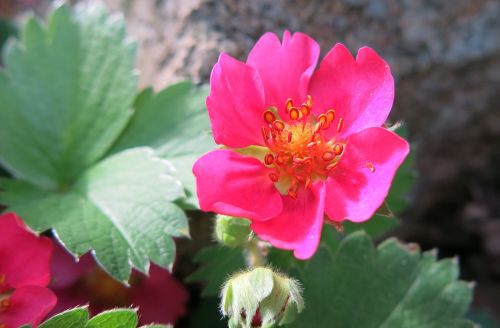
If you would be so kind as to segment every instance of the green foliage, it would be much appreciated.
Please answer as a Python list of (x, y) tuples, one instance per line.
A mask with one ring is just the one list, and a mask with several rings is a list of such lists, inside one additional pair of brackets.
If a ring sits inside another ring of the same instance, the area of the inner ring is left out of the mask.
[(239, 247), (245, 245), (248, 241), (251, 233), (250, 224), (250, 220), (245, 219), (241, 218), (228, 216), (224, 215), (217, 215), (215, 221), (214, 237), (220, 244), (229, 247)]
[(74, 308), (76, 309), (68, 310), (56, 315), (42, 323), (38, 328), (58, 328), (62, 327), (71, 328), (82, 328), (86, 327), (89, 318), (89, 314), (87, 308)]
[[(236, 248), (230, 248), (217, 245), (204, 248), (197, 254), (194, 260), (200, 264), (199, 268), (185, 280), (188, 282), (201, 282), (205, 284), (202, 294), (204, 297), (215, 296), (219, 295), (220, 289), (227, 277), (237, 271), (245, 269), (244, 252), (242, 247)], [(282, 250), (275, 248), (270, 248), (268, 259), (268, 264), (272, 267), (287, 273), (294, 277), (297, 276), (296, 272), (302, 268), (306, 262), (297, 260), (294, 256), (292, 252)], [(340, 241), (340, 236), (332, 226), (324, 226), (321, 240), (321, 244), (332, 249), (336, 248)]]
[[(136, 328), (138, 323), (138, 319), (136, 311), (132, 309), (115, 309), (103, 312), (95, 316), (89, 320), (89, 314), (87, 308), (80, 307), (62, 312), (47, 320), (38, 327), (41, 328), (59, 328), (63, 327), (68, 328)], [(144, 326), (141, 328), (167, 328), (167, 326), (161, 325), (150, 325)]]
[(186, 319), (186, 323), (185, 327), (192, 328), (207, 328), (207, 323), (210, 323), (210, 328), (227, 328), (227, 320), (222, 317), (220, 313), (219, 303), (220, 301), (218, 297), (203, 297), (199, 302), (194, 309), (191, 310), (189, 315)]
[(136, 312), (134, 310), (122, 309), (117, 309), (109, 311), (103, 312), (97, 315), (90, 319), (86, 325), (86, 328), (134, 328), (137, 326), (138, 320)]
[(371, 236), (376, 237), (380, 237), (385, 235), (392, 230), (397, 227), (400, 223), (400, 219), (394, 216), (388, 216), (376, 214), (369, 220), (361, 223), (347, 222), (347, 221), (343, 223), (344, 233), (347, 235), (357, 231), (364, 231)]
[(390, 327), (399, 328), (412, 327), (427, 328), (458, 327), (473, 327), (472, 323), (462, 319), (472, 298), (472, 290), (469, 284), (458, 280), (458, 266), (455, 260), (449, 259), (437, 261), (434, 252), (421, 253), (419, 249), (402, 244), (393, 239), (389, 239), (376, 248), (366, 234), (358, 232), (347, 237), (335, 251), (322, 247), (300, 273), (300, 278), (305, 292), (306, 308), (292, 327), (361, 327), (365, 328), (376, 327)]
[(13, 23), (11, 22), (6, 18), (0, 16), (0, 54), (2, 50), (5, 43), (8, 39), (10, 37), (16, 36), (17, 34), (17, 30)]
[[(366, 233), (357, 231), (342, 240), (332, 227), (325, 227), (321, 245), (313, 259), (306, 262), (295, 260), (288, 252), (272, 249), (269, 258), (270, 265), (298, 279), (303, 285), (306, 307), (303, 313), (298, 316), (298, 322), (292, 327), (367, 327), (402, 328), (409, 327), (430, 328), (453, 327), (472, 327), (472, 324), (463, 318), (472, 297), (471, 285), (458, 280), (458, 266), (455, 259), (436, 260), (435, 252), (421, 252), (416, 246), (403, 244), (393, 239), (386, 240), (376, 249)], [(203, 295), (208, 296), (207, 302), (212, 302), (210, 297), (217, 295), (225, 274), (239, 270), (245, 266), (237, 249), (211, 248), (202, 251), (198, 257), (204, 265), (190, 277), (190, 281), (209, 281)], [(203, 302), (199, 308), (205, 308)], [(223, 259), (225, 266), (220, 266)]]
[(477, 324), (482, 328), (500, 328), (500, 322), (489, 312), (485, 310), (479, 309), (475, 309), (470, 311), (467, 315), (467, 318), (473, 321)]
[(134, 106), (136, 110), (129, 125), (111, 151), (113, 152), (132, 147), (147, 146), (155, 149), (160, 156), (170, 161), (176, 169), (176, 175), (181, 181), (186, 189), (187, 197), (182, 201), (186, 208), (198, 208), (198, 202), (196, 197), (195, 180), (191, 170), (196, 159), (202, 154), (211, 150), (216, 147), (210, 134), (210, 125), (205, 107), (205, 99), (208, 93), (207, 88), (195, 86), (187, 81), (172, 86), (156, 94), (150, 89), (144, 90), (137, 98)]
[(38, 231), (54, 228), (60, 241), (75, 254), (82, 255), (90, 249), (94, 250), (96, 258), (105, 269), (125, 283), (132, 267), (147, 273), (149, 264), (148, 258), (163, 266), (167, 266), (174, 260), (175, 246), (170, 236), (179, 236), (188, 234), (187, 220), (183, 211), (171, 202), (183, 193), (180, 183), (168, 174), (169, 170), (167, 163), (155, 157), (149, 148), (137, 148), (121, 152), (98, 163), (83, 174), (71, 189), (63, 193), (48, 193), (40, 190), (21, 181), (5, 180), (2, 187), (7, 190), (0, 195), (0, 202), (9, 205), (9, 209), (16, 212), (32, 227)]
[(128, 121), (136, 87), (136, 77), (134, 73), (135, 45), (125, 42), (125, 28), (122, 20), (111, 20), (99, 9), (76, 12), (73, 16), (67, 6), (62, 6), (53, 12), (45, 27), (33, 17), (28, 21), (22, 30), (20, 42), (11, 43), (5, 53), (5, 69), (0, 75), (0, 98), (2, 102), (0, 110), (0, 159), (13, 175), (44, 189), (54, 189), (63, 188), (70, 184), (90, 165), (102, 157), (118, 136)]
[(201, 250), (199, 254), (195, 257), (195, 261), (201, 263), (200, 268), (186, 279), (187, 282), (205, 282), (206, 285), (202, 293), (203, 296), (210, 296), (219, 295), (221, 286), (228, 276), (228, 275), (245, 267), (245, 263), (243, 257), (243, 251), (239, 248), (228, 248), (217, 245), (215, 246), (211, 246)]
[[(69, 6), (61, 6), (51, 14), (46, 26), (32, 17), (23, 27), (20, 40), (9, 44), (5, 57), (5, 69), (0, 74), (0, 162), (15, 178), (1, 181), (0, 203), (19, 214), (36, 232), (53, 228), (55, 236), (76, 256), (92, 250), (98, 262), (112, 275), (126, 283), (132, 267), (147, 273), (150, 259), (164, 267), (170, 267), (175, 257), (175, 245), (171, 237), (190, 235), (185, 214), (176, 203), (180, 200), (194, 204), (195, 198), (188, 198), (179, 180), (187, 182), (188, 195), (194, 195), (191, 173), (192, 162), (202, 151), (201, 145), (207, 143), (200, 132), (202, 126), (208, 127), (206, 113), (200, 109), (207, 90), (183, 82), (154, 95), (148, 89), (137, 98), (135, 114), (133, 109), (137, 78), (134, 72), (135, 45), (125, 41), (125, 27), (122, 19), (110, 18), (101, 8), (83, 8), (71, 13)], [(145, 147), (134, 149), (130, 147), (152, 145), (162, 156)], [(175, 170), (167, 157), (178, 165)], [(184, 137), (193, 141), (184, 143)]]

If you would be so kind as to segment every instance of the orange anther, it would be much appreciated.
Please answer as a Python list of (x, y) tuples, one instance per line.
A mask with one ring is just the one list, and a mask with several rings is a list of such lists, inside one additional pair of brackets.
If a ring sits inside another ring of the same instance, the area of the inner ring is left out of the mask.
[(338, 143), (334, 144), (334, 145), (332, 149), (336, 156), (341, 155), (344, 149), (343, 145)]
[(275, 173), (271, 173), (270, 172), (269, 177), (273, 182), (277, 182), (279, 179), (278, 175)]
[(300, 110), (304, 116), (308, 116), (310, 113), (310, 107), (309, 107), (305, 104), (301, 106)]
[(288, 194), (291, 198), (296, 199), (297, 197), (297, 192), (296, 190), (290, 189), (288, 192)]
[(311, 142), (305, 146), (309, 149), (310, 149), (316, 146), (316, 142)]
[(367, 163), (366, 165), (370, 172), (373, 173), (375, 172), (375, 168), (373, 164), (371, 163)]
[(275, 121), (276, 120), (276, 116), (272, 111), (268, 110), (266, 110), (265, 112), (264, 110), (263, 116), (264, 120), (269, 124)]
[(328, 123), (327, 118), (327, 116), (323, 114), (322, 114), (318, 116), (318, 119), (317, 117), (319, 124), (320, 122), (320, 127), (323, 128)]
[(275, 158), (275, 160), (276, 164), (280, 165), (280, 166), (284, 164), (285, 161), (282, 155), (277, 155)]
[(342, 117), (340, 117), (339, 120), (337, 128), (337, 132), (341, 132), (342, 128), (343, 130), (344, 121)]
[(290, 132), (288, 132), (288, 135), (287, 138), (289, 144), (292, 140), (292, 133)]
[(327, 121), (330, 123), (335, 119), (335, 111), (332, 109), (331, 109), (326, 112)]
[(298, 180), (296, 181), (302, 182), (306, 179), (302, 176), (298, 175), (294, 177)]
[(335, 156), (333, 152), (329, 151), (327, 151), (323, 153), (322, 158), (325, 161), (329, 161), (333, 160)]
[(284, 122), (283, 122), (279, 120), (275, 120), (273, 123), (273, 127), (279, 131), (281, 131), (285, 129), (285, 126)]
[(300, 113), (298, 109), (294, 107), (289, 110), (289, 115), (290, 119), (295, 120), (299, 119), (300, 117)]
[(6, 279), (6, 275), (4, 274), (0, 274), (0, 286), (4, 284), (5, 284)]
[(266, 154), (265, 158), (264, 159), (265, 164), (267, 165), (271, 165), (274, 161), (274, 156), (271, 154)]
[(287, 111), (290, 111), (293, 107), (293, 102), (291, 98), (288, 98), (286, 101), (286, 107)]

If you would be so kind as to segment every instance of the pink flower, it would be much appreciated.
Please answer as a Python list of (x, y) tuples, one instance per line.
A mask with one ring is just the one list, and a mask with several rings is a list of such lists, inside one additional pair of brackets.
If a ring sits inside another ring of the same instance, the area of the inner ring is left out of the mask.
[(370, 48), (362, 47), (354, 59), (342, 43), (335, 45), (325, 57), (318, 70), (315, 70), (320, 50), (316, 42), (305, 34), (285, 32), (282, 44), (272, 32), (264, 34), (251, 51), (246, 62), (242, 63), (223, 53), (213, 69), (210, 82), (211, 88), (207, 103), (213, 135), (216, 142), (224, 147), (206, 154), (195, 163), (193, 171), (197, 179), (197, 192), (202, 210), (251, 219), (253, 231), (261, 238), (282, 249), (294, 250), (294, 255), (300, 259), (311, 258), (318, 246), (323, 222), (327, 220), (335, 222), (346, 220), (361, 222), (369, 219), (385, 199), (395, 172), (409, 152), (409, 143), (382, 127), (389, 113), (394, 99), (394, 84), (389, 65)]
[(50, 259), (53, 247), (50, 239), (37, 236), (27, 228), (23, 222), (14, 213), (0, 214), (0, 231), (2, 236), (0, 240), (0, 328), (16, 328), (26, 324), (36, 327), (56, 304), (58, 298), (46, 287), (50, 280)]
[(52, 312), (52, 315), (77, 306), (89, 304), (90, 313), (95, 314), (105, 310), (117, 307), (138, 307), (139, 324), (143, 325), (155, 323), (172, 324), (186, 313), (186, 305), (189, 295), (186, 289), (166, 270), (154, 264), (150, 266), (149, 278), (134, 269), (130, 281), (130, 289), (112, 278), (97, 265), (90, 253), (83, 255), (78, 262), (60, 245), (56, 244), (52, 265), (53, 279), (51, 287), (58, 297), (58, 303)]

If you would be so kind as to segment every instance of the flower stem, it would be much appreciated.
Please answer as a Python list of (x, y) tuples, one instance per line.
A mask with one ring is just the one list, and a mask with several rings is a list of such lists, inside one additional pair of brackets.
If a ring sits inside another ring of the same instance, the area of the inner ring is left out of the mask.
[(245, 247), (246, 263), (249, 268), (260, 267), (264, 266), (266, 262), (266, 258), (265, 254), (266, 250), (262, 248), (260, 241), (254, 237), (250, 237), (248, 242)]

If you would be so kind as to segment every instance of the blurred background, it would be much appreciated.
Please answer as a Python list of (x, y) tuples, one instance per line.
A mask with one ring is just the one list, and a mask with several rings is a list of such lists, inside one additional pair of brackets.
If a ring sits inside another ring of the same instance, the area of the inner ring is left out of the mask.
[[(440, 256), (459, 256), (463, 279), (477, 282), (474, 306), (500, 318), (500, 168), (500, 0), (345, 0), (337, 1), (315, 0), (256, 0), (248, 1), (224, 0), (103, 0), (110, 11), (123, 13), (127, 19), (129, 36), (139, 42), (138, 68), (141, 88), (152, 84), (157, 90), (177, 81), (188, 79), (198, 82), (207, 82), (212, 67), (222, 50), (243, 61), (258, 37), (269, 30), (280, 35), (286, 30), (306, 32), (320, 43), (323, 55), (337, 42), (345, 43), (354, 54), (364, 44), (372, 47), (389, 62), (396, 80), (396, 98), (391, 117), (392, 121), (404, 120), (416, 152), (417, 182), (412, 192), (410, 207), (402, 215), (403, 223), (395, 233), (400, 239), (420, 243), (424, 249), (438, 247)], [(42, 16), (50, 4), (49, 0), (0, 0), (0, 43), (9, 35), (16, 35), (16, 25), (30, 11)], [(198, 249), (210, 241), (210, 221), (198, 219), (200, 213), (192, 213), (192, 241), (182, 241), (180, 258), (191, 259)], [(179, 262), (176, 275), (180, 279), (192, 270), (192, 261)], [(71, 2), (98, 2), (93, 0)]]

